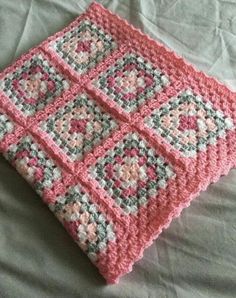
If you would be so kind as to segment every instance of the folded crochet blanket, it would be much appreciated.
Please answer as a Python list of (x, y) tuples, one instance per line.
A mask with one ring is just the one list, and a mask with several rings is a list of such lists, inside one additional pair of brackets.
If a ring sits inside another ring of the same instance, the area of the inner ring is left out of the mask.
[(144, 250), (170, 223), (192, 199), (236, 165), (236, 94), (215, 80), (198, 71), (160, 43), (156, 42), (98, 4), (93, 3), (88, 10), (62, 31), (57, 33), (21, 57), (12, 65), (0, 74), (0, 149), (4, 156), (33, 187), (65, 227), (75, 241), (97, 267), (108, 283), (118, 282), (119, 277), (130, 271), (134, 262), (141, 258)]

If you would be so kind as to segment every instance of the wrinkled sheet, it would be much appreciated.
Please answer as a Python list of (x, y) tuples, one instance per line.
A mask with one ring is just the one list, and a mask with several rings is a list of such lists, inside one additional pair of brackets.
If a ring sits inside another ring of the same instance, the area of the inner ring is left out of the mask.
[[(133, 272), (123, 277), (118, 285), (107, 286), (97, 270), (72, 240), (36, 194), (6, 161), (0, 156), (0, 297), (28, 297), (32, 298), (39, 297), (135, 297), (139, 298), (152, 297), (165, 298), (236, 297), (236, 170), (232, 170), (227, 177), (223, 177), (214, 185), (192, 202), (191, 206), (183, 211), (180, 218), (174, 220), (168, 230), (164, 231), (151, 247), (145, 251), (143, 259), (136, 263)], [(236, 1), (204, 0), (139, 0), (121, 1), (105, 0), (100, 2), (154, 38), (159, 40), (194, 64), (198, 68), (216, 77), (236, 91)], [(53, 33), (63, 28), (87, 7), (90, 1), (66, 0), (0, 0), (0, 68), (2, 69), (11, 63), (15, 58)]]

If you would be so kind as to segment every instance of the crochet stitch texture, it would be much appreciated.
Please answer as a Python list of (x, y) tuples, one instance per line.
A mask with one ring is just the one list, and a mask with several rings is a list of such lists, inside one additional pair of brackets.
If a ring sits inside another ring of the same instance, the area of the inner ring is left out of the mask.
[(236, 94), (220, 83), (200, 72), (161, 44), (151, 39), (99, 4), (93, 3), (88, 10), (68, 26), (25, 54), (0, 74), (0, 149), (6, 158), (33, 187), (109, 283), (118, 282), (119, 277), (130, 271), (134, 262), (141, 258), (144, 250), (170, 223), (192, 199), (236, 165)]

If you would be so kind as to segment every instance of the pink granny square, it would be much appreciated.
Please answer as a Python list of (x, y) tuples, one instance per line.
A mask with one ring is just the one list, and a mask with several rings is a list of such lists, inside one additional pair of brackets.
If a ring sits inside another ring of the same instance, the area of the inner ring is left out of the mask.
[(67, 27), (24, 55), (0, 74), (0, 150), (6, 158), (33, 187), (65, 227), (75, 241), (97, 267), (108, 283), (118, 282), (120, 277), (131, 270), (134, 262), (141, 258), (144, 251), (185, 207), (189, 206), (191, 200), (209, 185), (228, 173), (230, 169), (236, 166), (236, 94), (215, 80), (198, 71), (171, 51), (142, 33), (97, 3), (93, 3), (88, 10)]

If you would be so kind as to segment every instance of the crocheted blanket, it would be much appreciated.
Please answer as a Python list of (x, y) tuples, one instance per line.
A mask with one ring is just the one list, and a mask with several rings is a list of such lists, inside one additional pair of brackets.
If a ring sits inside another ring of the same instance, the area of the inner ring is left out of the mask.
[(236, 165), (236, 94), (215, 80), (198, 71), (160, 43), (156, 42), (98, 4), (93, 3), (88, 10), (68, 26), (22, 56), (12, 65), (0, 74), (0, 149), (4, 156), (33, 187), (71, 235), (75, 241), (97, 267), (108, 283), (118, 282), (119, 277), (130, 271), (134, 262), (141, 258), (144, 250), (170, 223), (192, 199)]

